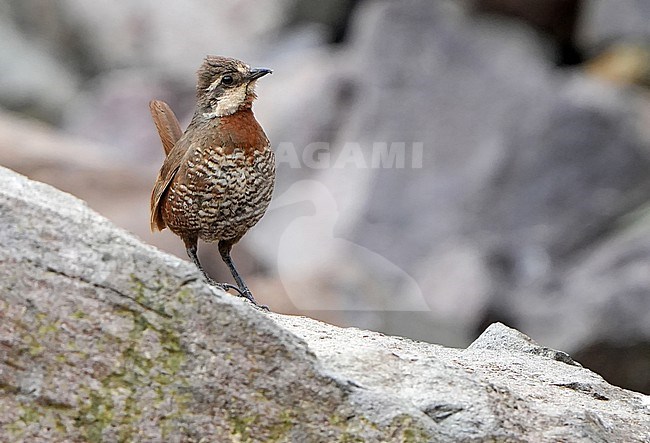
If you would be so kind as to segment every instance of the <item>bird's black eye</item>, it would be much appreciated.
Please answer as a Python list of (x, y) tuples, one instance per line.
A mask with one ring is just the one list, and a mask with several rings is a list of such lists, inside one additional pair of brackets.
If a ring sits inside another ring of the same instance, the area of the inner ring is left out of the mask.
[(233, 77), (230, 75), (225, 75), (224, 77), (223, 75), (221, 82), (225, 85), (232, 85), (234, 81)]

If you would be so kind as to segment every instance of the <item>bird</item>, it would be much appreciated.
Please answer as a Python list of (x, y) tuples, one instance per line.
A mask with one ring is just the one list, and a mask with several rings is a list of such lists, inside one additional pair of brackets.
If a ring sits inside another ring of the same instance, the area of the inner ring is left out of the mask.
[[(170, 105), (160, 100), (151, 100), (149, 107), (166, 156), (153, 187), (150, 205), (150, 225), (153, 232), (168, 228), (183, 241), (188, 255), (210, 285), (226, 290), (232, 289), (255, 305), (259, 306), (231, 259), (231, 248), (264, 216), (272, 197), (275, 181), (275, 156), (268, 138), (253, 114), (252, 105), (256, 97), (255, 88), (257, 80), (273, 71), (266, 68), (252, 68), (241, 60), (220, 56), (206, 56), (197, 73), (197, 103), (192, 119), (184, 133)], [(218, 283), (207, 274), (197, 256), (199, 238), (208, 243), (216, 243), (222, 259), (229, 269), (237, 285)]]

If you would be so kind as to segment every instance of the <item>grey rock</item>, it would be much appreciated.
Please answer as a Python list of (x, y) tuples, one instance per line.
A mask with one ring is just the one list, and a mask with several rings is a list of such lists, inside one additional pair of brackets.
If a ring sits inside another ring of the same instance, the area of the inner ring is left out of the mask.
[(79, 86), (79, 79), (77, 74), (49, 52), (46, 46), (37, 44), (31, 41), (5, 17), (0, 8), (0, 63), (3, 67), (0, 71), (0, 105), (5, 108), (18, 111), (52, 122), (58, 122), (60, 118), (60, 110), (71, 100)]
[[(578, 348), (592, 341), (608, 340), (627, 342), (640, 338), (650, 341), (650, 326), (648, 314), (650, 275), (646, 272), (650, 259), (650, 227), (648, 215), (639, 217), (633, 224), (623, 229), (615, 236), (594, 247), (580, 260), (560, 277), (552, 282), (544, 282), (553, 289), (526, 300), (535, 304), (526, 317), (530, 321), (529, 326), (535, 324), (534, 331), (540, 328), (542, 323), (551, 320), (548, 310), (543, 308), (543, 299), (552, 300), (556, 304), (552, 329), (555, 331), (551, 341), (569, 348)], [(557, 312), (566, 312), (570, 317), (558, 316)], [(569, 333), (559, 334), (560, 329)], [(532, 316), (532, 312), (537, 312), (537, 317)]]
[[(318, 171), (306, 167), (304, 156), (306, 147), (313, 142), (330, 143), (334, 141), (344, 115), (345, 91), (348, 73), (340, 58), (325, 47), (295, 48), (289, 52), (290, 56), (279, 57), (271, 62), (274, 70), (273, 77), (257, 86), (259, 99), (255, 102), (255, 112), (273, 142), (276, 153), (278, 183), (276, 188), (278, 193), (284, 192), (293, 182), (315, 175)], [(264, 249), (264, 244), (260, 241), (260, 246)], [(291, 88), (287, 89), (289, 83)]]
[(600, 49), (613, 41), (628, 40), (650, 40), (650, 3), (644, 0), (589, 0), (584, 2), (584, 10), (579, 25), (579, 32), (581, 43), (586, 49), (592, 51)]
[(138, 68), (132, 69), (113, 70), (97, 76), (93, 81), (93, 87), (78, 94), (63, 113), (63, 125), (66, 132), (100, 143), (110, 149), (111, 157), (124, 163), (153, 165), (162, 162), (162, 152), (159, 139), (153, 125), (148, 105), (153, 98), (164, 100), (171, 105), (184, 127), (191, 117), (195, 103), (195, 86), (191, 85), (195, 77), (188, 74), (186, 86), (156, 71)]
[[(110, 2), (93, 5), (91, 9), (81, 0), (63, 0), (55, 2), (44, 2), (40, 0), (27, 0), (22, 2), (13, 2), (7, 7), (0, 9), (0, 14), (30, 30), (35, 30), (40, 39), (49, 45), (52, 53), (68, 55), (66, 62), (73, 66), (89, 62), (91, 74), (117, 67), (152, 66), (165, 67), (168, 72), (178, 73), (182, 71), (191, 74), (206, 54), (237, 55), (243, 59), (248, 59), (255, 54), (259, 55), (263, 38), (271, 36), (283, 22), (283, 17), (289, 5), (288, 1), (243, 1), (236, 4), (220, 4), (198, 1), (184, 2), (170, 1), (162, 5), (140, 1), (129, 5)], [(45, 10), (48, 14), (38, 14)]]
[(629, 215), (618, 227), (615, 234), (590, 248), (564, 271), (538, 282), (513, 301), (520, 327), (536, 336), (543, 333), (548, 343), (576, 353), (586, 366), (599, 371), (607, 380), (647, 393), (650, 389), (650, 378), (641, 374), (647, 374), (650, 367), (650, 358), (647, 350), (650, 346), (650, 275), (647, 271), (650, 265), (650, 219), (645, 209)]
[(528, 353), (543, 356), (572, 365), (580, 366), (567, 353), (544, 347), (539, 345), (529, 337), (518, 331), (507, 327), (500, 323), (494, 323), (487, 328), (468, 348), (469, 350), (474, 349), (503, 350)]
[[(535, 38), (517, 27), (492, 29), (490, 22), (474, 21), (462, 16), (452, 19), (454, 13), (426, 2), (412, 2), (407, 7), (391, 4), (379, 5), (375, 22), (358, 39), (359, 70), (378, 74), (363, 83), (364, 96), (371, 97), (350, 114), (357, 120), (348, 130), (345, 139), (425, 140), (424, 168), (406, 171), (397, 169), (376, 170), (366, 207), (351, 239), (372, 248), (410, 269), (417, 269), (416, 262), (423, 255), (437, 256), (445, 243), (464, 240), (479, 250), (496, 280), (490, 256), (500, 254), (514, 267), (505, 270), (511, 283), (533, 280), (549, 270), (551, 265), (592, 238), (615, 218), (643, 202), (642, 192), (650, 187), (646, 173), (649, 163), (623, 96), (581, 77), (555, 71), (536, 55), (542, 50)], [(426, 76), (404, 71), (403, 65), (416, 65)], [(403, 50), (391, 50), (383, 36), (402, 35), (390, 42)]]
[[(629, 93), (599, 83), (577, 71), (557, 70), (550, 61), (548, 45), (526, 26), (468, 15), (455, 3), (414, 0), (403, 2), (369, 2), (359, 8), (347, 50), (341, 53), (355, 100), (336, 111), (343, 116), (330, 154), (335, 159), (350, 141), (358, 143), (367, 159), (372, 155), (374, 142), (424, 143), (422, 168), (411, 168), (408, 150), (406, 168), (332, 167), (309, 176), (327, 187), (341, 215), (333, 231), (332, 241), (349, 243), (331, 261), (343, 269), (364, 269), (355, 273), (356, 281), (339, 271), (327, 279), (345, 288), (349, 300), (362, 297), (362, 288), (374, 285), (386, 291), (364, 300), (368, 315), (352, 311), (344, 321), (410, 336), (439, 340), (444, 334), (438, 326), (456, 334), (454, 345), (468, 342), (484, 317), (517, 320), (513, 299), (539, 280), (562, 273), (565, 266), (614, 226), (618, 219), (646, 202), (650, 187), (647, 142), (640, 133), (639, 116), (646, 112)], [(263, 248), (264, 239), (276, 238), (292, 224), (280, 212), (269, 214), (252, 239)], [(411, 314), (394, 311), (404, 295), (414, 279), (431, 311)], [(377, 254), (403, 272), (371, 272)], [(300, 235), (293, 235), (295, 250), (302, 248), (305, 264), (312, 249)], [(315, 194), (302, 200), (317, 205), (321, 198)], [(301, 268), (292, 278), (301, 279), (305, 274)], [(344, 309), (337, 300), (329, 309)], [(363, 247), (374, 254), (356, 254)], [(299, 216), (310, 215), (306, 208)], [(281, 281), (293, 281), (281, 275)]]
[(41, 0), (7, 1), (0, 8), (0, 61), (3, 67), (0, 77), (0, 104), (13, 110), (17, 110), (63, 126), (65, 130), (111, 146), (120, 156), (138, 161), (152, 159), (153, 148), (147, 104), (154, 97), (170, 100), (182, 118), (193, 105), (173, 96), (178, 94), (193, 100), (196, 69), (207, 54), (220, 54), (234, 56), (256, 64), (266, 59), (267, 48), (277, 42), (279, 30), (286, 20), (285, 15), (292, 1), (241, 1), (236, 4), (217, 4), (200, 1), (183, 2), (171, 0), (162, 5), (139, 1), (133, 4), (103, 3), (90, 7), (82, 1), (70, 0), (47, 2)]
[(497, 324), (467, 350), (448, 348), (351, 328), (345, 330), (310, 319), (260, 312), (238, 298), (205, 286), (193, 266), (145, 245), (96, 214), (77, 199), (5, 169), (0, 169), (0, 378), (0, 438), (4, 441), (170, 441), (369, 441), (574, 441), (643, 442), (650, 433), (650, 398), (612, 386), (588, 370), (527, 351), (536, 345), (519, 333)]

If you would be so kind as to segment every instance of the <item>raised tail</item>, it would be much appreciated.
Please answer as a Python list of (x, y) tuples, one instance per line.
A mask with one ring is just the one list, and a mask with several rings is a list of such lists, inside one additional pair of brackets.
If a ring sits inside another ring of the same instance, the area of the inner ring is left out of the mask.
[(149, 104), (150, 111), (155, 125), (162, 143), (162, 146), (167, 156), (182, 135), (182, 131), (177, 118), (169, 105), (163, 101), (159, 100), (152, 100)]

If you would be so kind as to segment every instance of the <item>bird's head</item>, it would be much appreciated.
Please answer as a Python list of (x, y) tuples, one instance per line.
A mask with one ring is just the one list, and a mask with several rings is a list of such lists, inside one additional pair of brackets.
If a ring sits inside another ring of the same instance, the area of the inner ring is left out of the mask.
[(212, 118), (230, 115), (242, 109), (250, 109), (255, 98), (255, 84), (257, 79), (272, 72), (269, 68), (252, 68), (248, 65), (236, 59), (218, 56), (207, 56), (198, 71), (197, 97), (199, 110), (205, 117)]

